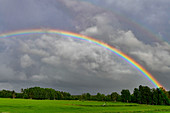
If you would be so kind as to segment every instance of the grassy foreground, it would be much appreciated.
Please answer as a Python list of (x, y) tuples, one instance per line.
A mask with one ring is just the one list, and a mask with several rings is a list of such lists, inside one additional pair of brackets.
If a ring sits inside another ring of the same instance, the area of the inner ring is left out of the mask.
[(0, 98), (0, 113), (112, 113), (116, 112), (125, 113), (138, 113), (142, 112), (147, 113), (170, 113), (170, 106), (158, 106), (146, 105), (142, 105), (131, 103), (119, 103), (107, 102), (105, 106), (104, 104), (103, 106), (104, 102), (91, 101), (87, 101), (81, 102), (83, 101), (65, 100), (38, 100), (20, 99), (10, 99)]

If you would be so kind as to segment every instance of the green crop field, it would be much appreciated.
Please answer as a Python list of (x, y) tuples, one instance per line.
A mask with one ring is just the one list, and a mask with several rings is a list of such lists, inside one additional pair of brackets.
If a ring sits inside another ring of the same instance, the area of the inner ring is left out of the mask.
[(0, 113), (115, 113), (119, 112), (122, 113), (141, 113), (139, 112), (148, 113), (170, 113), (170, 106), (157, 106), (147, 105), (143, 105), (128, 103), (123, 103), (115, 102), (117, 103), (111, 102), (106, 102), (90, 101), (86, 101), (68, 100), (39, 100), (21, 99), (9, 99), (1, 98), (0, 101)]

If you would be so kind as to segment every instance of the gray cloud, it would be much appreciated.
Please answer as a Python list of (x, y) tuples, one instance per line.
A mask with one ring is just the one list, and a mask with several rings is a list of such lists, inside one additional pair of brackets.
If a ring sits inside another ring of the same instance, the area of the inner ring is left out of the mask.
[[(85, 92), (97, 93), (95, 92), (109, 93), (113, 91), (120, 91), (120, 89), (127, 88), (131, 90), (141, 84), (144, 85), (149, 85), (150, 87), (154, 87), (143, 75), (126, 62), (109, 51), (106, 51), (105, 49), (90, 43), (61, 36), (56, 36), (46, 33), (46, 35), (35, 35), (16, 37), (8, 38), (0, 40), (0, 73), (1, 79), (0, 84), (0, 88), (12, 89), (17, 87), (18, 90), (23, 87), (28, 87), (37, 85), (44, 87), (51, 87), (56, 89), (68, 91), (74, 94), (79, 94)], [(160, 43), (156, 42), (148, 43), (138, 35), (134, 33), (133, 29), (127, 29), (117, 16), (111, 12), (95, 6), (88, 2), (75, 0), (65, 0), (36, 2), (31, 0), (26, 2), (20, 2), (16, 0), (14, 4), (9, 4), (9, 0), (5, 1), (1, 1), (0, 15), (3, 15), (2, 21), (1, 32), (7, 30), (28, 28), (41, 27), (47, 27), (61, 29), (66, 29), (70, 31), (75, 31), (85, 35), (90, 36), (103, 41), (121, 50), (141, 64), (150, 72), (168, 89), (170, 84), (168, 82), (170, 78), (167, 74), (170, 73), (170, 45), (165, 42)], [(146, 16), (142, 22), (150, 24), (153, 24), (159, 21), (162, 26), (163, 26), (161, 19), (155, 20), (151, 20), (157, 17), (167, 18), (167, 12), (159, 14), (155, 11), (151, 12), (150, 9), (147, 13), (144, 8), (147, 2), (137, 1), (133, 5), (131, 0), (125, 1), (114, 1), (107, 0), (99, 3), (107, 5), (111, 4), (124, 13), (134, 12), (129, 17), (137, 15), (136, 18), (141, 18), (142, 16)], [(21, 6), (18, 4), (22, 4), (23, 10), (15, 7)], [(166, 8), (161, 7), (159, 11), (163, 12)], [(157, 8), (155, 3), (152, 6), (153, 9)], [(7, 11), (6, 6), (10, 7)], [(94, 0), (94, 4), (98, 2)], [(143, 12), (140, 15), (139, 12)]]
[(22, 29), (42, 28), (46, 27), (62, 29), (72, 29), (72, 19), (67, 15), (65, 13), (61, 8), (61, 6), (56, 0), (52, 0), (48, 1), (44, 0), (38, 1), (40, 0), (34, 1), (35, 0), (24, 1), (16, 0), (12, 1), (8, 0), (1, 0), (0, 3), (0, 8), (1, 22), (2, 30), (5, 31), (11, 30)]
[[(11, 80), (12, 83), (18, 80), (21, 82), (25, 82), (25, 84), (33, 83), (34, 84), (47, 84), (53, 86), (53, 88), (57, 83), (58, 87), (54, 87), (56, 88), (65, 86), (70, 88), (74, 88), (81, 89), (83, 86), (86, 90), (91, 88), (89, 87), (96, 88), (94, 87), (101, 89), (106, 87), (111, 87), (115, 85), (119, 82), (123, 84), (127, 84), (132, 78), (139, 78), (135, 76), (140, 74), (131, 67), (127, 63), (103, 48), (97, 46), (93, 44), (72, 39), (69, 39), (58, 36), (56, 37), (48, 35), (44, 35), (39, 38), (33, 39), (31, 38), (27, 40), (13, 39), (19, 44), (17, 49), (16, 47), (5, 52), (4, 54), (8, 54), (10, 50), (17, 51), (18, 49), (18, 54), (12, 53), (12, 56), (18, 57), (18, 59), (13, 58), (9, 57), (9, 59), (16, 62), (10, 62), (9, 68), (3, 67), (4, 74), (1, 70), (1, 74), (6, 77), (0, 80)], [(138, 76), (142, 79), (146, 82), (145, 78), (141, 76)], [(45, 55), (40, 53), (44, 50)], [(138, 85), (135, 82), (131, 84)], [(15, 65), (16, 69), (11, 66)], [(11, 77), (14, 75), (15, 79)], [(35, 52), (29, 52), (33, 50)], [(47, 46), (42, 46), (42, 44)], [(73, 93), (78, 93), (74, 92), (70, 91)], [(7, 41), (11, 39), (7, 39)], [(102, 85), (100, 81), (102, 81)], [(20, 74), (17, 73), (20, 72)], [(36, 52), (35, 50), (36, 47)]]
[[(169, 44), (165, 42), (161, 44), (157, 43), (156, 43), (152, 45), (146, 44), (141, 41), (137, 39), (131, 31), (127, 31), (117, 30), (116, 33), (113, 34), (113, 32), (107, 33), (106, 37), (108, 37), (109, 38), (104, 40), (109, 40), (109, 44), (110, 44), (121, 50), (133, 58), (138, 62), (144, 66), (147, 70), (153, 73), (154, 77), (158, 79), (161, 82), (167, 84), (167, 81), (162, 79), (162, 82), (161, 79), (163, 75), (164, 77), (165, 75), (166, 79), (170, 79), (167, 75), (170, 71), (170, 65), (169, 61), (170, 57), (170, 46)], [(106, 32), (103, 30), (100, 31), (100, 28), (98, 28), (98, 32), (93, 32), (93, 34), (88, 30), (92, 28), (86, 28), (88, 29), (82, 32), (83, 33), (87, 35), (91, 35), (95, 37), (95, 33), (97, 37), (101, 32)], [(155, 72), (159, 72), (159, 73), (155, 73)], [(160, 72), (162, 74), (159, 74)], [(169, 85), (165, 86), (168, 87), (168, 86)], [(104, 25), (103, 27), (105, 27)]]
[(21, 64), (22, 69), (23, 68), (30, 67), (34, 62), (26, 53), (25, 55), (21, 57), (21, 62), (20, 60)]
[[(170, 30), (168, 22), (169, 22), (170, 14), (166, 11), (170, 10), (169, 4), (170, 6), (170, 1), (168, 0), (161, 1), (159, 0), (134, 0), (103, 0), (105, 1), (97, 0), (93, 0), (93, 3), (105, 8), (106, 9), (113, 10), (111, 11), (116, 12), (121, 15), (119, 16), (124, 15), (120, 18), (130, 19), (131, 20), (136, 24), (136, 23), (141, 26), (155, 34), (160, 40), (164, 40), (170, 42), (169, 38), (165, 38), (168, 37), (170, 36), (170, 34), (167, 32)], [(131, 28), (135, 33), (136, 34), (140, 34), (139, 32), (132, 28), (124, 25), (124, 28)], [(159, 37), (159, 33), (160, 33), (164, 36), (163, 37)], [(89, 2), (91, 2), (90, 0)]]

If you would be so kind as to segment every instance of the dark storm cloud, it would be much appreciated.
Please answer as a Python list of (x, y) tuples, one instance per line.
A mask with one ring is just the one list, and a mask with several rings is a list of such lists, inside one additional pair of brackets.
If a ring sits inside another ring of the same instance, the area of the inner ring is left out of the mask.
[[(0, 73), (1, 79), (0, 84), (0, 88), (15, 89), (19, 90), (20, 88), (34, 86), (51, 87), (56, 89), (68, 91), (74, 94), (79, 94), (85, 92), (97, 93), (95, 92), (109, 93), (113, 91), (119, 91), (123, 88), (128, 88), (131, 90), (141, 84), (146, 85), (153, 86), (147, 79), (131, 66), (123, 60), (102, 48), (87, 42), (64, 38), (60, 36), (54, 36), (46, 34), (48, 35), (27, 36), (5, 39), (0, 39), (0, 65)], [(134, 34), (132, 29), (127, 29), (111, 11), (104, 10), (87, 2), (78, 0), (54, 0), (48, 1), (44, 0), (40, 1), (32, 1), (34, 0), (20, 2), (19, 0), (11, 1), (5, 0), (0, 2), (0, 17), (2, 17), (0, 23), (1, 24), (0, 28), (1, 32), (14, 29), (32, 28), (39, 27), (62, 29), (79, 32), (79, 33), (90, 36), (108, 43), (121, 50), (132, 57), (146, 68), (168, 89), (170, 85), (168, 82), (170, 78), (167, 74), (170, 73), (170, 45), (167, 43), (158, 43), (146, 44), (144, 39), (138, 39), (138, 35)], [(98, 2), (110, 6), (109, 4), (115, 4), (116, 10), (120, 9), (123, 13), (128, 13), (130, 17), (140, 18), (145, 15), (153, 14), (151, 10), (147, 12), (143, 9), (145, 5), (135, 2), (136, 5), (131, 4), (131, 0), (124, 1), (123, 3), (113, 0), (107, 0), (103, 3), (103, 1)], [(162, 15), (153, 11), (157, 18)], [(165, 11), (166, 16), (167, 12), (163, 7), (159, 11), (161, 12)], [(156, 20), (151, 20), (151, 22), (156, 23)], [(132, 16), (127, 12), (133, 12)], [(146, 16), (143, 21), (150, 17)], [(165, 20), (165, 15), (161, 18)], [(156, 6), (152, 5), (154, 10)], [(98, 1), (94, 0), (94, 4)], [(141, 10), (142, 14), (138, 14)], [(161, 19), (159, 19), (160, 23)]]

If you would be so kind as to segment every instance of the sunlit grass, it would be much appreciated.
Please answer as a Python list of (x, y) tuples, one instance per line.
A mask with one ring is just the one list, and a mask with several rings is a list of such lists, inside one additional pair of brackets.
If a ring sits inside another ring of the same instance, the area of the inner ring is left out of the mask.
[(86, 113), (107, 113), (112, 112), (112, 113), (116, 112), (127, 113), (129, 112), (134, 113), (142, 112), (149, 113), (169, 113), (170, 111), (170, 106), (159, 106), (145, 105), (141, 105), (133, 103), (127, 103), (115, 102), (117, 103), (111, 102), (105, 102), (107, 103), (100, 101), (86, 101), (68, 100), (39, 100), (21, 99), (7, 99), (1, 98), (0, 101), (0, 113), (43, 113)]

